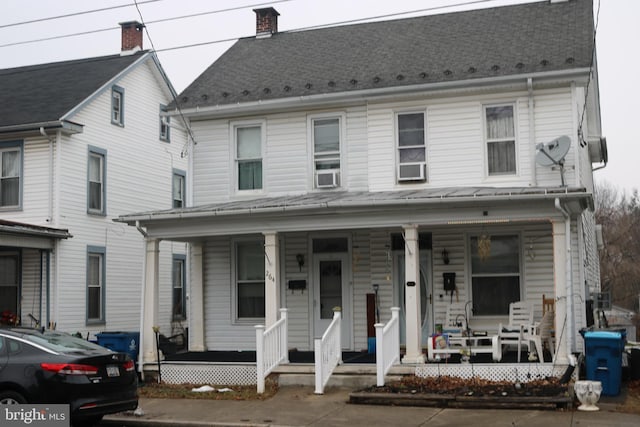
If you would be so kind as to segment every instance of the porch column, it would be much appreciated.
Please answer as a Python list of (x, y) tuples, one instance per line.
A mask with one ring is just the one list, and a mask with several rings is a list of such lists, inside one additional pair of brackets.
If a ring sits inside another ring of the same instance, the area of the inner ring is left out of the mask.
[(189, 303), (190, 312), (188, 313), (189, 317), (189, 337), (188, 342), (190, 351), (205, 351), (204, 330), (204, 292), (203, 269), (203, 243), (192, 243), (190, 247), (190, 257), (191, 263), (190, 280)]
[(141, 347), (144, 363), (157, 362), (157, 357), (155, 340), (155, 336), (153, 328), (158, 325), (158, 305), (159, 283), (159, 248), (160, 240), (153, 238), (145, 238), (145, 268), (143, 288), (143, 300), (142, 327), (140, 333), (142, 342)]
[(280, 305), (280, 294), (279, 285), (280, 281), (279, 266), (279, 253), (278, 236), (276, 232), (264, 232), (265, 266), (265, 326), (267, 328), (277, 322)]
[(405, 283), (400, 285), (405, 286), (406, 340), (406, 353), (402, 361), (404, 363), (424, 363), (425, 359), (422, 353), (421, 338), (421, 320), (419, 258), (418, 233), (418, 229), (416, 225), (404, 226), (405, 254)]
[(566, 268), (567, 262), (567, 238), (565, 221), (552, 221), (553, 233), (553, 251), (554, 283), (556, 300), (555, 309), (555, 321), (556, 359), (558, 363), (568, 363), (567, 341), (568, 333), (567, 328), (569, 324), (567, 314), (567, 307), (566, 276), (567, 272)]

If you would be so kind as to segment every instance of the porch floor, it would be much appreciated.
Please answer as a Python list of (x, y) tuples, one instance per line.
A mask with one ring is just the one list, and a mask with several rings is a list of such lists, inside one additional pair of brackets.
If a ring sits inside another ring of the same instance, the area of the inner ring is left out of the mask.
[[(200, 362), (223, 363), (256, 363), (256, 351), (215, 351), (193, 352), (188, 351), (165, 355), (165, 362)], [(343, 364), (376, 364), (376, 357), (375, 353), (369, 353), (365, 351), (346, 351), (342, 353)], [(501, 362), (493, 362), (490, 354), (479, 354), (471, 357), (470, 363), (505, 363), (512, 364), (517, 363), (517, 351), (505, 351), (503, 355)], [(289, 362), (292, 364), (314, 364), (314, 351), (309, 351), (289, 350)], [(444, 364), (459, 363), (461, 356), (457, 354), (453, 354), (448, 358), (444, 358), (437, 362), (427, 362), (430, 363)], [(521, 352), (520, 363), (527, 364), (539, 362), (529, 362), (527, 352)], [(550, 354), (546, 353), (545, 358), (545, 362), (551, 362)]]

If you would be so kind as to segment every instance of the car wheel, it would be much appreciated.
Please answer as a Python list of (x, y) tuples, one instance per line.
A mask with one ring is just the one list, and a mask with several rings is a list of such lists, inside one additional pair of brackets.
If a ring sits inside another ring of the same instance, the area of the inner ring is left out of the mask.
[(17, 404), (22, 404), (27, 403), (26, 399), (20, 394), (16, 392), (12, 391), (0, 391), (0, 404), (4, 405)]
[(71, 423), (73, 427), (90, 427), (100, 423), (103, 417), (102, 415), (96, 415), (98, 416), (85, 417), (77, 418), (72, 420), (72, 423)]

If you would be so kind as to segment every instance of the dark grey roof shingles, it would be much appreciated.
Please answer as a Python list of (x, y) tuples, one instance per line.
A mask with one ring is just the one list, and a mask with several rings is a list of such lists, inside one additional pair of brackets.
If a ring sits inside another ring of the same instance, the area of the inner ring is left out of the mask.
[(0, 127), (55, 121), (59, 119), (111, 79), (147, 52), (141, 52), (127, 56), (115, 55), (36, 65), (0, 70)]
[(182, 108), (190, 108), (347, 91), (470, 79), (547, 71), (587, 68), (591, 65), (593, 42), (593, 16), (591, 0), (574, 0), (550, 5), (548, 1), (404, 19), (333, 27), (313, 30), (277, 33), (268, 38), (241, 38), (189, 86), (178, 98)]

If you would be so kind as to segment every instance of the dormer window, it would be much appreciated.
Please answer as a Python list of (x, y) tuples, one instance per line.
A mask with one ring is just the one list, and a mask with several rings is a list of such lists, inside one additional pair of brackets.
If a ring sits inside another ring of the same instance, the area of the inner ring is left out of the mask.
[(485, 118), (488, 176), (511, 175), (516, 174), (516, 149), (515, 138), (514, 109), (513, 105), (502, 105), (498, 106), (489, 106), (485, 107)]
[(112, 86), (111, 105), (111, 123), (120, 126), (124, 126), (124, 89), (118, 86)]

